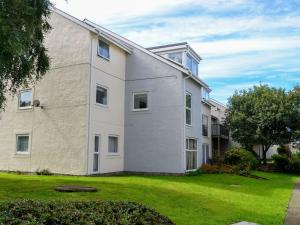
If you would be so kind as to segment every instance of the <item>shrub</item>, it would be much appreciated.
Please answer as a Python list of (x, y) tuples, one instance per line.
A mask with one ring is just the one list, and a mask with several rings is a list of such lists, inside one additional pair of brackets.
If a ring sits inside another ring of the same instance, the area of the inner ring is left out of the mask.
[(300, 172), (300, 159), (296, 158), (291, 158), (290, 164), (288, 170), (292, 173), (294, 173), (299, 174)]
[(300, 152), (298, 151), (292, 154), (292, 158), (299, 158), (300, 160)]
[(202, 164), (202, 167), (201, 165), (200, 170), (204, 172), (205, 173), (213, 174), (214, 173), (220, 173), (220, 166), (218, 165)]
[(277, 149), (277, 153), (280, 155), (285, 155), (290, 156), (291, 155), (291, 151), (289, 150), (288, 146), (284, 145), (280, 145)]
[(201, 173), (215, 174), (218, 173), (232, 173), (233, 169), (232, 171), (232, 166), (223, 164), (217, 164), (213, 165), (207, 164), (203, 164), (199, 169), (200, 172), (201, 170)]
[(43, 201), (23, 200), (18, 201), (4, 202), (0, 205), (0, 224), (11, 225), (15, 224), (46, 225), (50, 224), (53, 225), (106, 225), (110, 224), (119, 225), (158, 225), (162, 224), (167, 225), (174, 225), (174, 223), (166, 217), (159, 214), (159, 213), (152, 209), (147, 208), (142, 205), (133, 202), (113, 201), (93, 201), (71, 202), (57, 202), (53, 201), (47, 202)]
[(15, 173), (18, 175), (23, 175), (27, 173), (17, 170)]
[(249, 165), (250, 164), (239, 164), (237, 165), (233, 165), (232, 168), (232, 173), (239, 175), (246, 176), (248, 176), (250, 173), (251, 169)]
[(253, 168), (253, 169), (257, 167), (258, 163), (257, 159), (256, 159), (252, 153), (242, 148), (232, 148), (225, 153), (225, 157), (224, 162), (230, 165), (235, 165), (235, 166), (239, 165), (242, 169), (245, 168), (249, 168), (249, 169)]
[(233, 167), (230, 165), (225, 164), (221, 164), (220, 167), (221, 174), (222, 173), (232, 173), (233, 171)]
[(272, 157), (274, 161), (275, 168), (280, 171), (283, 172), (293, 173), (300, 174), (300, 158), (298, 154), (294, 154), (290, 157), (289, 157), (286, 155), (282, 155), (276, 154), (278, 155), (273, 155)]
[(300, 173), (300, 158), (296, 157), (291, 157), (289, 164), (289, 169), (288, 167), (289, 172), (295, 173), (298, 174)]
[(42, 170), (37, 170), (36, 173), (37, 175), (41, 175), (50, 176), (54, 174), (48, 169), (44, 169)]
[(275, 168), (279, 170), (280, 171), (284, 172), (288, 170), (290, 163), (290, 161), (287, 155), (282, 155), (276, 154), (272, 156), (272, 158), (274, 161)]

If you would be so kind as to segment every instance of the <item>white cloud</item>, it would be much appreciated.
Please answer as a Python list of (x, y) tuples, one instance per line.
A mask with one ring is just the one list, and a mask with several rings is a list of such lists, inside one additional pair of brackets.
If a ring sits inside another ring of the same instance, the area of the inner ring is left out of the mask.
[(248, 7), (253, 4), (248, 0), (216, 0), (212, 1), (202, 0), (163, 0), (165, 1), (157, 0), (112, 0), (108, 1), (100, 0), (67, 0), (52, 0), (53, 3), (60, 9), (70, 13), (73, 15), (82, 19), (87, 17), (103, 24), (107, 23), (111, 23), (113, 21), (117, 21), (121, 22), (127, 19), (137, 17), (148, 15), (155, 15), (160, 13), (165, 12), (171, 11), (175, 9), (180, 9), (184, 7), (200, 7), (207, 10), (214, 11), (219, 11), (232, 9), (243, 6)]
[[(141, 45), (146, 47), (159, 44), (181, 41), (188, 41), (198, 48), (200, 54), (205, 53), (209, 54), (217, 49), (223, 49), (227, 55), (229, 46), (233, 46), (236, 50), (249, 47), (254, 47), (254, 50), (258, 50), (261, 46), (272, 46), (268, 44), (268, 40), (260, 39), (265, 36), (267, 32), (272, 33), (266, 35), (273, 35), (274, 30), (288, 28), (300, 30), (300, 15), (293, 15), (275, 16), (271, 17), (252, 14), (245, 16), (217, 16), (212, 13), (208, 14), (182, 15), (168, 15), (168, 12), (177, 12), (185, 8), (201, 7), (211, 11), (241, 9), (244, 7), (252, 8), (257, 11), (260, 5), (247, 0), (216, 0), (212, 1), (202, 0), (166, 0), (162, 1), (158, 0), (128, 0), (124, 1), (120, 0), (103, 1), (99, 0), (86, 0), (84, 6), (82, 0), (69, 0), (67, 4), (65, 0), (52, 0), (58, 7), (82, 19), (87, 18), (110, 28), (131, 40), (136, 42)], [(241, 34), (253, 39), (251, 40), (232, 40), (221, 42), (206, 42), (205, 38)], [(286, 38), (273, 40), (274, 46), (281, 45), (286, 41), (290, 41), (299, 45), (299, 37), (292, 40)]]
[(219, 40), (221, 41), (202, 42), (194, 43), (193, 46), (196, 51), (204, 57), (215, 56), (229, 56), (232, 54), (239, 54), (252, 52), (273, 51), (289, 50), (294, 49), (300, 48), (300, 36), (294, 36), (290, 37), (286, 36), (287, 37), (271, 37), (255, 38), (239, 39)]
[(217, 36), (236, 35), (241, 34), (244, 36), (264, 36), (266, 32), (269, 32), (271, 36), (275, 30), (288, 28), (295, 29), (300, 29), (300, 16), (296, 17), (289, 16), (277, 18), (261, 17), (237, 17), (221, 18), (210, 16), (193, 16), (189, 17), (171, 17), (153, 18), (155, 19), (148, 18), (144, 21), (139, 20), (137, 25), (140, 25), (146, 22), (147, 26), (139, 26), (138, 29), (134, 29), (135, 22), (130, 21), (127, 23), (122, 23), (116, 27), (122, 34), (140, 44), (148, 46), (149, 45), (154, 45), (158, 43), (168, 43), (174, 41), (188, 40), (191, 42), (195, 42), (192, 40), (198, 40), (203, 41), (203, 39)]
[(219, 58), (203, 60), (200, 64), (199, 69), (200, 78), (208, 79), (217, 78), (229, 78), (238, 77), (242, 78), (255, 75), (261, 76), (263, 72), (267, 71), (288, 72), (300, 72), (297, 53), (295, 53), (292, 51), (282, 51), (264, 51), (252, 54), (247, 54), (243, 55), (237, 54), (231, 56), (226, 57), (224, 56)]

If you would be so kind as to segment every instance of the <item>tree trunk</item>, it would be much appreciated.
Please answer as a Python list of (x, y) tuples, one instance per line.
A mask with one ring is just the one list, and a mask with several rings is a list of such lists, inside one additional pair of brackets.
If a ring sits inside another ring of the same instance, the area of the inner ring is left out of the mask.
[(263, 164), (266, 165), (267, 165), (267, 160), (266, 155), (267, 151), (264, 150), (264, 147), (263, 150)]
[(257, 160), (261, 163), (261, 159), (260, 155), (256, 153), (253, 149), (253, 145), (247, 144), (243, 147), (248, 151), (249, 151), (255, 156)]
[(263, 164), (266, 165), (267, 165), (267, 160), (266, 155), (268, 151), (271, 146), (271, 144), (267, 145), (262, 145), (263, 155)]

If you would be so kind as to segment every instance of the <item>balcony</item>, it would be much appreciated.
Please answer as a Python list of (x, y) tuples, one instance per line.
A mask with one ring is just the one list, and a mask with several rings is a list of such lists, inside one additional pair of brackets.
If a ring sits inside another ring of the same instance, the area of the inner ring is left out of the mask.
[(212, 137), (222, 137), (220, 138), (228, 139), (229, 137), (229, 133), (228, 129), (224, 126), (220, 124), (212, 124)]

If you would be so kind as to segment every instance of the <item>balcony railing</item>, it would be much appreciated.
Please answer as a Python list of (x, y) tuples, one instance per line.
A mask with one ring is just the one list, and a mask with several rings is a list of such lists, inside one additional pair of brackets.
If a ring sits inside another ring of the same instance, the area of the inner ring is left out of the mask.
[(212, 136), (217, 136), (215, 137), (221, 136), (219, 137), (227, 138), (229, 137), (229, 133), (228, 129), (224, 126), (220, 124), (212, 124)]

